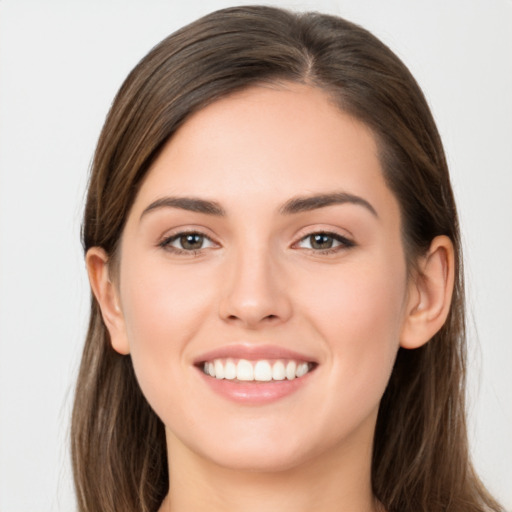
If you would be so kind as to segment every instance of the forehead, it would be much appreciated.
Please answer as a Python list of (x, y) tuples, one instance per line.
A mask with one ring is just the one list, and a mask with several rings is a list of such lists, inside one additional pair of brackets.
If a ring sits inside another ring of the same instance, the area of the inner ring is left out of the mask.
[(252, 87), (214, 102), (191, 116), (165, 146), (149, 171), (134, 206), (135, 211), (164, 195), (196, 195), (217, 201), (239, 203), (248, 208), (252, 201), (263, 200), (268, 205), (286, 200), (289, 196), (328, 192), (334, 189), (363, 196), (371, 202), (380, 203), (388, 201), (391, 194), (384, 181), (375, 138), (368, 127), (337, 108), (326, 93), (317, 88), (296, 84), (281, 84)]

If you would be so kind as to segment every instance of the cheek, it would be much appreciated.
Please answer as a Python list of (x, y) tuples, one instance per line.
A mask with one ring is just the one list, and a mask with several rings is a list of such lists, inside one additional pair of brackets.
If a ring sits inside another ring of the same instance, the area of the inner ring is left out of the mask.
[(329, 330), (329, 338), (344, 338), (358, 340), (363, 336), (368, 344), (372, 342), (372, 336), (367, 335), (374, 330), (376, 336), (387, 332), (392, 338), (396, 338), (397, 330), (402, 321), (406, 286), (406, 274), (405, 265), (400, 258), (383, 257), (379, 260), (375, 258), (362, 260), (356, 264), (349, 264), (338, 269), (327, 269), (330, 271), (315, 274), (314, 287), (305, 282), (303, 286), (309, 290), (300, 294), (304, 299), (305, 311), (311, 311), (313, 316), (319, 318), (318, 327)]
[(186, 269), (170, 272), (169, 265), (158, 263), (138, 265), (134, 255), (125, 260), (123, 287), (121, 291), (123, 311), (131, 356), (139, 383), (149, 401), (163, 392), (161, 382), (179, 385), (184, 384), (177, 377), (185, 363), (184, 357), (186, 348), (201, 328), (201, 320), (211, 309), (211, 301), (207, 294), (200, 288), (201, 276)]
[(343, 391), (340, 395), (346, 398), (346, 403), (339, 409), (345, 411), (359, 408), (363, 403), (369, 408), (377, 406), (384, 391), (390, 376), (398, 348), (404, 312), (404, 299), (406, 291), (406, 275), (405, 266), (400, 259), (389, 260), (385, 257), (379, 265), (374, 258), (371, 265), (347, 266), (347, 270), (331, 274), (324, 279), (324, 286), (316, 286), (301, 307), (319, 333), (320, 332), (330, 354), (332, 385)]
[[(187, 330), (193, 330), (198, 324), (198, 318), (208, 301), (201, 283), (202, 279), (197, 271), (192, 272), (190, 267), (186, 266), (174, 268), (161, 258), (150, 259), (142, 264), (137, 264), (137, 258), (135, 254), (130, 258), (126, 258), (122, 282), (124, 286), (121, 291), (123, 311), (125, 316), (129, 340), (136, 345), (142, 340), (144, 344), (161, 342), (167, 345), (172, 341), (179, 344), (179, 339), (187, 336)], [(172, 340), (173, 331), (178, 339)]]

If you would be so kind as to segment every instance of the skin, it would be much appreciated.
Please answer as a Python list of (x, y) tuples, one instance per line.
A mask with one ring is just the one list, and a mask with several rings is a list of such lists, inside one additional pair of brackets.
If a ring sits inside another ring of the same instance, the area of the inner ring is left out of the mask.
[[(109, 276), (107, 255), (99, 248), (92, 248), (86, 257), (91, 283), (116, 350), (131, 355), (141, 390), (166, 426), (171, 490), (160, 510), (186, 511), (331, 510), (369, 511), (379, 509), (372, 495), (370, 475), (373, 434), (379, 405), (399, 347), (416, 348), (429, 340), (446, 319), (453, 285), (453, 251), (449, 239), (439, 236), (413, 272), (408, 272), (401, 236), (400, 205), (385, 183), (373, 135), (367, 127), (336, 108), (322, 91), (304, 85), (285, 84), (253, 88), (218, 101), (193, 115), (164, 148), (150, 170), (133, 204), (122, 236), (118, 275)], [(297, 392), (269, 404), (249, 405), (234, 402), (212, 392), (193, 363), (198, 356), (212, 349), (241, 343), (247, 345), (270, 344), (304, 353), (319, 364)], [(280, 208), (293, 197), (344, 192), (365, 200), (372, 208), (352, 202), (332, 205), (284, 215)], [(191, 196), (219, 203), (226, 215), (219, 216), (166, 206), (146, 208), (167, 196)], [(173, 249), (184, 248), (172, 236), (184, 231), (201, 232), (207, 237), (199, 252), (176, 253)], [(312, 246), (312, 233), (332, 233), (342, 237), (328, 253)]]

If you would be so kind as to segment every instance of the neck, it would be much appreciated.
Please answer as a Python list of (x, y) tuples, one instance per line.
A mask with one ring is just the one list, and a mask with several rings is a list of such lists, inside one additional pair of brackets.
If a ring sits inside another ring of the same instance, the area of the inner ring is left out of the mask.
[(356, 450), (333, 450), (329, 453), (305, 462), (299, 466), (279, 471), (264, 472), (260, 471), (247, 471), (223, 467), (203, 458), (177, 443), (172, 443), (172, 462), (169, 466), (170, 482), (170, 490), (159, 512), (198, 512), (202, 511), (215, 512), (259, 512), (263, 510), (278, 510), (282, 512), (309, 512), (313, 510), (320, 512), (375, 512), (382, 510), (373, 496), (371, 485), (371, 453), (372, 449), (370, 436), (363, 448), (360, 444)]

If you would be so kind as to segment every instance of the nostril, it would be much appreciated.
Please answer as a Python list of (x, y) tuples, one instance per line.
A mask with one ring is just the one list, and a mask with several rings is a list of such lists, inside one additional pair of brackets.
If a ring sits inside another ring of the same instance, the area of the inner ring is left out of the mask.
[[(278, 315), (270, 314), (272, 315), (268, 315), (261, 318), (262, 321), (267, 321), (265, 320), (272, 321), (279, 318), (279, 316)], [(233, 321), (237, 320), (241, 320), (242, 318), (236, 315), (230, 315), (226, 318), (229, 320)]]

